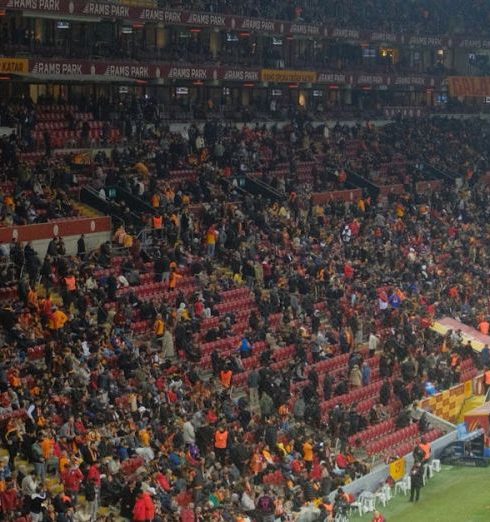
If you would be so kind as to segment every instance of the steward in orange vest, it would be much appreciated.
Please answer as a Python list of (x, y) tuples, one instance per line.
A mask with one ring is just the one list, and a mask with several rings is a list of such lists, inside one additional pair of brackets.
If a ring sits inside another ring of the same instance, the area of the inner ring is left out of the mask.
[(223, 425), (215, 432), (214, 441), (214, 448), (216, 456), (218, 460), (221, 464), (225, 464), (226, 455), (228, 444), (228, 432)]
[(418, 446), (422, 451), (423, 452), (422, 463), (428, 463), (431, 457), (431, 446), (429, 442), (427, 442), (423, 437), (418, 445)]

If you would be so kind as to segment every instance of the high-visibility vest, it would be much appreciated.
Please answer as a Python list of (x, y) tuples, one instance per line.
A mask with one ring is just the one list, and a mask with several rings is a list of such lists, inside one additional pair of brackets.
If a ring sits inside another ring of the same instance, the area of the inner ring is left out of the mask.
[(71, 275), (64, 278), (65, 279), (65, 283), (68, 290), (69, 291), (75, 291), (76, 289), (76, 280), (75, 276)]
[(227, 447), (228, 432), (226, 431), (220, 432), (222, 431), (217, 431), (215, 434), (215, 447), (219, 449), (226, 449)]
[(484, 377), (485, 379), (485, 384), (490, 385), (490, 370), (487, 370), (485, 373)]
[(162, 216), (153, 216), (152, 220), (154, 229), (161, 229), (163, 225), (163, 220)]
[(225, 388), (229, 388), (231, 385), (232, 375), (233, 375), (231, 370), (226, 371), (222, 370), (220, 373), (220, 379), (222, 384)]
[(490, 327), (490, 325), (488, 321), (482, 321), (479, 326), (479, 331), (485, 335), (488, 335)]
[(424, 453), (424, 460), (428, 460), (430, 458), (431, 454), (431, 447), (430, 443), (424, 443), (426, 444), (420, 443), (419, 446), (422, 450)]

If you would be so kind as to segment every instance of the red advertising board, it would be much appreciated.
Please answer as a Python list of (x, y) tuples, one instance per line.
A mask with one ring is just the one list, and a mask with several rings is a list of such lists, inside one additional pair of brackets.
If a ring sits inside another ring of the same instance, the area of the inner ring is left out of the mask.
[(323, 204), (332, 201), (357, 202), (362, 195), (362, 191), (359, 189), (355, 189), (351, 190), (345, 190), (316, 193), (312, 194), (312, 200), (314, 204)]
[(182, 64), (131, 62), (117, 62), (53, 59), (41, 59), (29, 59), (29, 73), (40, 77), (53, 75), (70, 77), (83, 76), (104, 76), (109, 78), (152, 79), (194, 80), (260, 81), (260, 70), (229, 67), (195, 66), (197, 65)]
[[(95, 76), (99, 82), (101, 76), (106, 77), (108, 82), (113, 78), (126, 78), (136, 80), (175, 80), (206, 81), (219, 80), (237, 82), (258, 82), (270, 77), (271, 70), (238, 68), (234, 67), (200, 66), (181, 63), (175, 63), (116, 62), (58, 59), (48, 59), (40, 58), (29, 60), (28, 73), (37, 77), (66, 77), (67, 80), (82, 76)], [(422, 76), (368, 75), (360, 73), (333, 73), (327, 72), (301, 71), (301, 75), (308, 79), (312, 83), (377, 87), (382, 86), (410, 86), (414, 88), (425, 88), (434, 87), (441, 81), (434, 77)], [(288, 78), (288, 73), (297, 75), (299, 71), (278, 70), (277, 74)]]
[(0, 227), (0, 243), (10, 243), (14, 238), (22, 242), (51, 239), (55, 236), (60, 236), (64, 237), (69, 236), (102, 232), (107, 232), (111, 230), (111, 221), (109, 217), (96, 217), (92, 218), (68, 219), (65, 220), (53, 221), (48, 223), (20, 226)]

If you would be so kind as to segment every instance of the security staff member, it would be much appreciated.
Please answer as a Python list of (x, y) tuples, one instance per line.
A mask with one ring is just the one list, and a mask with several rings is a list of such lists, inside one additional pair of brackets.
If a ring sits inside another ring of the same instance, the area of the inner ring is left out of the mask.
[(429, 444), (423, 436), (420, 441), (415, 448), (413, 453), (414, 455), (414, 459), (419, 462), (423, 464), (428, 464), (431, 457), (431, 447), (430, 442)]
[(431, 455), (431, 445), (430, 443), (426, 441), (426, 439), (422, 437), (419, 446), (423, 452), (422, 464), (426, 464), (430, 461)]
[(220, 426), (218, 430), (215, 432), (214, 443), (214, 447), (216, 456), (218, 460), (223, 465), (225, 462), (228, 445), (228, 432), (224, 426)]

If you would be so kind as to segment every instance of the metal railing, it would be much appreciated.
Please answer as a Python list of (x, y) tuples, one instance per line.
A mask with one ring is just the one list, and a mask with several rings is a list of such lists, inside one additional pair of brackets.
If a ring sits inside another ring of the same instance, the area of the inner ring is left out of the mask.
[(139, 229), (143, 226), (143, 222), (139, 216), (133, 212), (126, 213), (122, 211), (118, 204), (114, 201), (110, 199), (103, 199), (92, 187), (83, 187), (80, 191), (80, 201), (85, 204), (89, 205), (103, 214), (111, 216), (111, 218), (123, 225), (128, 225), (126, 218), (130, 217), (133, 224)]

